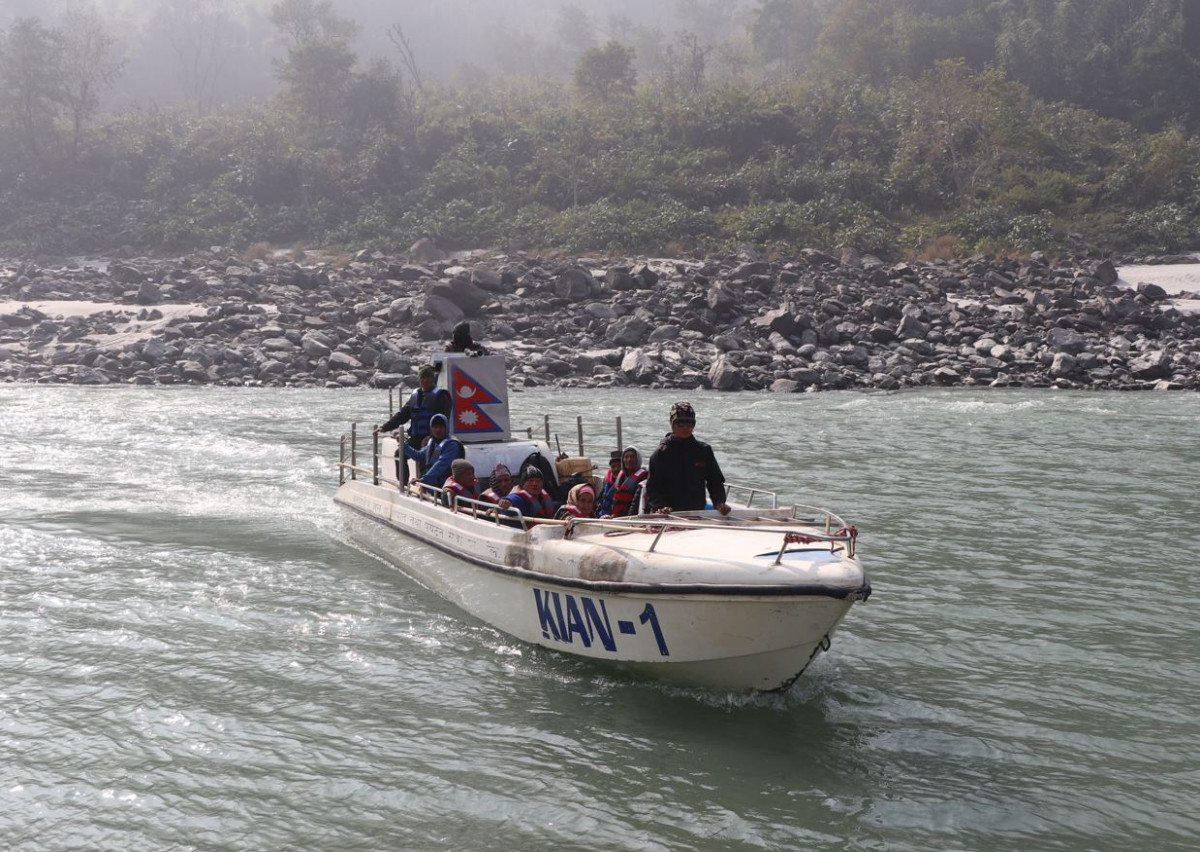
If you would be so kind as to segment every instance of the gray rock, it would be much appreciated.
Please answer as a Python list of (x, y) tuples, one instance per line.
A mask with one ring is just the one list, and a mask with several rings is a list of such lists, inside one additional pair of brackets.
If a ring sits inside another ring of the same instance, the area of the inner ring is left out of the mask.
[(136, 298), (137, 303), (142, 305), (159, 304), (162, 300), (162, 294), (158, 285), (148, 281), (143, 281), (139, 286)]
[(1059, 378), (1063, 378), (1072, 374), (1076, 369), (1078, 362), (1074, 356), (1066, 352), (1058, 352), (1054, 356), (1049, 372), (1052, 377)]
[(328, 364), (331, 371), (343, 370), (341, 371), (362, 369), (363, 365), (360, 360), (345, 352), (335, 351), (328, 357)]
[(713, 389), (721, 391), (732, 391), (741, 390), (745, 383), (745, 378), (742, 370), (733, 365), (728, 359), (728, 355), (720, 355), (713, 362), (708, 372), (708, 379)]
[(209, 377), (203, 365), (196, 361), (190, 360), (186, 360), (179, 363), (179, 369), (181, 378), (185, 381), (203, 383), (209, 381)]
[(412, 321), (413, 316), (411, 300), (406, 298), (399, 298), (392, 301), (388, 307), (388, 322), (393, 325), (404, 325)]
[(630, 315), (619, 318), (610, 325), (606, 334), (606, 340), (614, 346), (637, 346), (645, 341), (651, 330), (650, 324), (636, 315)]
[(802, 390), (802, 385), (798, 382), (794, 380), (781, 378), (773, 381), (769, 388), (770, 391), (776, 393), (794, 393)]
[(318, 359), (328, 357), (331, 353), (331, 348), (313, 335), (310, 335), (303, 338), (301, 346), (306, 355), (314, 359)]
[(477, 287), (491, 293), (500, 293), (505, 291), (502, 274), (488, 266), (476, 265), (471, 273), (471, 282)]
[(445, 324), (456, 324), (466, 317), (465, 312), (456, 304), (443, 296), (431, 294), (425, 298), (423, 305), (423, 313)]
[(1087, 346), (1087, 338), (1072, 329), (1053, 327), (1047, 333), (1046, 339), (1049, 346), (1060, 352), (1076, 355), (1083, 351)]
[(573, 267), (563, 271), (555, 280), (555, 293), (558, 297), (573, 300), (580, 300), (585, 299), (599, 289), (592, 275), (587, 271), (579, 267)]
[(1157, 350), (1142, 355), (1129, 363), (1129, 368), (1133, 375), (1143, 380), (1165, 379), (1170, 377), (1172, 372), (1172, 361), (1169, 354), (1161, 350)]

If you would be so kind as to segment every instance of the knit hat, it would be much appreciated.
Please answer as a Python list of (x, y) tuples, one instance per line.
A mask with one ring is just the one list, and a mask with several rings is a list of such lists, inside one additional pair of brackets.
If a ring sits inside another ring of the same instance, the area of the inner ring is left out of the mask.
[(695, 423), (696, 419), (696, 415), (694, 410), (690, 403), (681, 401), (673, 404), (671, 407), (669, 417), (672, 425), (680, 421), (688, 421)]
[(435, 367), (431, 364), (425, 364), (420, 367), (418, 371), (418, 378), (432, 377), (435, 378), (437, 372)]
[(464, 459), (454, 459), (451, 464), (451, 468), (452, 476), (457, 477), (465, 474), (474, 472), (474, 466), (468, 461)]
[(620, 462), (624, 453), (620, 450), (615, 450), (610, 453), (610, 458), (609, 460), (610, 464), (614, 462)]
[(532, 479), (544, 480), (544, 477), (540, 469), (533, 465), (529, 465), (522, 470), (521, 481), (522, 485), (529, 480)]
[(446, 416), (439, 413), (432, 416), (429, 423), (431, 432), (434, 426), (439, 424), (448, 430), (448, 422)]
[(491, 477), (493, 481), (503, 476), (507, 476), (511, 478), (511, 473), (508, 467), (501, 463), (498, 463), (492, 471)]

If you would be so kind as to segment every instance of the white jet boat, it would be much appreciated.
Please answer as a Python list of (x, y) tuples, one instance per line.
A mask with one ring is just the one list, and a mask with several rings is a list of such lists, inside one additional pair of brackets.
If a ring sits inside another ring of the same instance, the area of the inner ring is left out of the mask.
[[(350, 512), (349, 532), (355, 542), (470, 614), (517, 639), (559, 651), (619, 664), (625, 668), (681, 684), (730, 689), (778, 690), (788, 688), (828, 644), (853, 602), (867, 599), (872, 589), (857, 556), (857, 531), (834, 514), (811, 506), (778, 506), (773, 493), (730, 485), (729, 516), (711, 510), (615, 519), (534, 520), (500, 513), (493, 504), (458, 498), (447, 504), (440, 490), (419, 485), (414, 477), (402, 488), (395, 475), (395, 438), (372, 439), (370, 466), (360, 465), (357, 429), (342, 439), (341, 476), (335, 501)], [(534, 452), (553, 459), (547, 442), (508, 435), (503, 358), (444, 358), (440, 381), (454, 393), (454, 429), (477, 471), (484, 475), (501, 461), (514, 470)], [(398, 559), (404, 540), (414, 538), (455, 558)], [(566, 459), (566, 469), (591, 468), (587, 458)], [(488, 387), (477, 378), (489, 368), (494, 376)]]

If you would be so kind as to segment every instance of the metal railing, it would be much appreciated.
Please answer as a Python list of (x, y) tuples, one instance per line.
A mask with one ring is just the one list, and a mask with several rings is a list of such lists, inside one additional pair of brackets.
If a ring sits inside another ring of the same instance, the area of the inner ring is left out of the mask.
[(744, 505), (749, 508), (753, 506), (753, 501), (756, 496), (761, 495), (770, 499), (772, 509), (778, 508), (778, 501), (777, 494), (772, 491), (734, 484), (727, 484), (726, 483), (727, 500), (732, 498), (735, 493), (746, 493)]
[(668, 531), (692, 529), (717, 529), (723, 532), (753, 532), (779, 534), (785, 536), (773, 565), (780, 563), (789, 543), (829, 543), (832, 552), (839, 543), (845, 547), (847, 556), (854, 558), (856, 551), (857, 529), (843, 523), (837, 531), (832, 531), (832, 520), (842, 521), (830, 512), (824, 512), (826, 519), (826, 532), (799, 532), (794, 528), (782, 528), (778, 526), (762, 526), (739, 523), (739, 518), (712, 520), (666, 516), (642, 516), (618, 519), (570, 518), (566, 521), (567, 529), (565, 535), (569, 538), (576, 526), (584, 526), (625, 531), (650, 533), (658, 529), (647, 552), (654, 552), (664, 533)]
[[(829, 543), (831, 552), (841, 543), (848, 557), (855, 558), (857, 543), (857, 529), (835, 514), (819, 507), (797, 504), (791, 506), (787, 518), (755, 518), (760, 522), (777, 524), (773, 526), (748, 525), (739, 517), (700, 519), (683, 516), (655, 516), (645, 515), (623, 518), (607, 518), (529, 519), (517, 508), (502, 509), (494, 503), (464, 497), (446, 492), (440, 487), (414, 481), (408, 484), (409, 493), (423, 501), (427, 500), (465, 514), (506, 525), (516, 525), (527, 531), (531, 523), (565, 527), (564, 536), (569, 538), (577, 527), (591, 527), (623, 531), (628, 533), (657, 531), (647, 552), (655, 552), (664, 532), (689, 529), (717, 529), (731, 531), (782, 534), (784, 538), (773, 564), (779, 565), (790, 543)], [(404, 492), (399, 480), (381, 473), (379, 434), (372, 433), (372, 468), (358, 466), (357, 447), (358, 439), (357, 422), (352, 422), (349, 438), (349, 463), (346, 462), (347, 436), (341, 436), (339, 450), (339, 485), (345, 484), (347, 474), (355, 482), (359, 474), (370, 475), (373, 484), (387, 483)], [(770, 497), (772, 511), (779, 508), (776, 492), (731, 483), (726, 489), (729, 494), (746, 493), (745, 508), (750, 509), (756, 496)], [(798, 532), (791, 524), (802, 524), (808, 529), (824, 527), (824, 532)], [(582, 456), (582, 418), (579, 418), (580, 451)], [(400, 464), (408, 464), (402, 452), (397, 458)], [(545, 417), (546, 433), (549, 437), (549, 416)], [(619, 436), (621, 418), (617, 418)]]

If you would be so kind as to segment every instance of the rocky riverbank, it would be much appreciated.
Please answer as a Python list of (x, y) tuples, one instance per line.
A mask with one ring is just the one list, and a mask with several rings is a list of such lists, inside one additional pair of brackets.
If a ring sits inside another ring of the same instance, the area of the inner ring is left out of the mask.
[(479, 341), (509, 356), (511, 382), (517, 385), (626, 386), (794, 391), (964, 385), (1117, 389), (1200, 389), (1200, 315), (1178, 310), (1158, 285), (1123, 286), (1111, 261), (1055, 264), (1037, 254), (1027, 261), (987, 260), (890, 264), (849, 253), (839, 258), (809, 249), (781, 262), (742, 256), (615, 263), (584, 258), (562, 263), (533, 257), (481, 255), (424, 264), (365, 252), (350, 260), (242, 260), (211, 251), (176, 260), (141, 259), (82, 266), (41, 267), (28, 262), (0, 262), (0, 382), (349, 386), (413, 384), (415, 367), (448, 340), (452, 326), (468, 318)]

